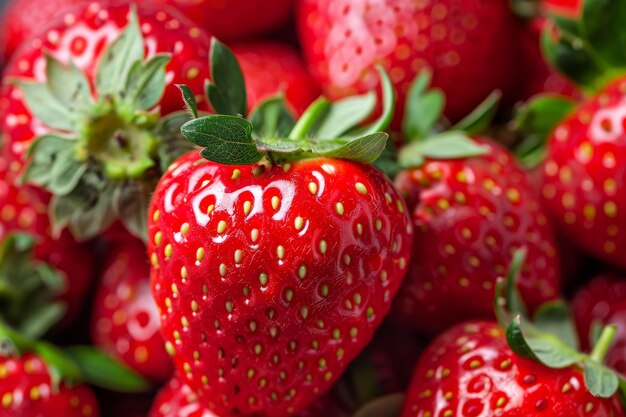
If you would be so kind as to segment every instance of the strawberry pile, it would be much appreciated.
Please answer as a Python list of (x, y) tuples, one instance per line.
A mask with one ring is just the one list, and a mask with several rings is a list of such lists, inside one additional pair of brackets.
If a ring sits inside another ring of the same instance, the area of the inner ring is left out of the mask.
[(0, 417), (626, 417), (626, 43), (626, 3), (604, 0), (97, 0), (9, 0), (1, 17), (0, 39)]

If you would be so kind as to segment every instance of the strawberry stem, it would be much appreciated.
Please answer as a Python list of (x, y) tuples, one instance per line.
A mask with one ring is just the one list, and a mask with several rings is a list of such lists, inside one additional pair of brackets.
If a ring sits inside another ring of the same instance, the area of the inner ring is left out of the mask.
[(617, 328), (613, 325), (607, 325), (603, 330), (599, 338), (590, 355), (590, 358), (595, 362), (599, 363), (603, 363), (605, 357), (608, 351), (612, 344), (617, 333)]

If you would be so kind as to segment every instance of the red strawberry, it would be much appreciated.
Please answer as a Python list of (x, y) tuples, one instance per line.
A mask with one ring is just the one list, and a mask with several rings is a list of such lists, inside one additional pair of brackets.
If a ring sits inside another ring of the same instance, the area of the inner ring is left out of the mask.
[[(54, 296), (63, 303), (66, 310), (62, 315), (64, 326), (73, 321), (80, 312), (91, 283), (95, 260), (89, 247), (78, 243), (65, 231), (58, 236), (53, 236), (48, 215), (48, 206), (49, 196), (37, 188), (15, 185), (19, 169), (19, 163), (9, 164), (7, 159), (0, 154), (0, 242), (5, 242), (9, 235), (16, 232), (26, 234), (34, 239), (33, 258), (27, 261), (40, 261), (57, 270), (59, 276), (64, 282)], [(32, 311), (53, 299), (38, 300), (31, 298), (27, 310)], [(24, 308), (18, 308), (12, 315), (25, 313)], [(11, 317), (19, 322), (23, 317)], [(17, 254), (6, 254), (11, 257)]]
[(43, 416), (76, 417), (98, 417), (99, 409), (94, 395), (87, 386), (81, 385), (72, 387), (64, 383), (55, 387), (49, 366), (39, 357), (33, 354), (26, 354), (21, 357), (0, 357), (0, 417), (39, 417)]
[(255, 104), (280, 92), (284, 94), (287, 102), (293, 107), (297, 114), (301, 114), (320, 94), (319, 88), (303, 64), (298, 52), (288, 45), (275, 42), (260, 42), (256, 43), (245, 43), (233, 45), (232, 49), (243, 71), (247, 87), (249, 110)]
[(53, 192), (52, 203), (56, 230), (68, 225), (74, 236), (84, 239), (100, 234), (118, 217), (132, 233), (142, 237), (145, 233), (145, 213), (150, 193), (161, 171), (174, 159), (189, 148), (175, 138), (182, 121), (174, 115), (160, 120), (158, 115), (169, 115), (182, 107), (174, 82), (187, 82), (201, 90), (208, 72), (209, 35), (170, 9), (155, 10), (142, 7), (135, 13), (130, 5), (107, 6), (92, 2), (64, 14), (51, 22), (42, 33), (32, 38), (14, 55), (5, 72), (11, 82), (5, 85), (1, 102), (3, 131), (7, 152), (18, 161), (26, 160), (24, 153), (30, 145), (29, 166), (26, 171), (26, 179)]
[(408, 392), (401, 417), (450, 416), (468, 417), (483, 416), (518, 417), (522, 416), (535, 417), (547, 415), (558, 417), (586, 416), (603, 417), (625, 415), (616, 395), (606, 398), (600, 398), (593, 395), (586, 389), (582, 370), (573, 366), (557, 369), (552, 369), (529, 359), (525, 359), (512, 352), (507, 343), (504, 331), (494, 323), (476, 321), (457, 325), (435, 339), (424, 353), (415, 372), (412, 384)]
[(584, 0), (542, 0), (541, 5), (544, 13), (549, 14), (553, 14), (572, 19), (579, 17), (581, 15), (584, 2)]
[(516, 37), (519, 24), (509, 9), (507, 2), (474, 0), (417, 1), (411, 0), (303, 0), (297, 12), (301, 44), (312, 73), (320, 83), (325, 93), (334, 98), (371, 90), (377, 85), (374, 64), (380, 63), (389, 73), (398, 93), (399, 116), (411, 82), (422, 69), (431, 67), (434, 75), (433, 84), (447, 94), (446, 116), (456, 121), (474, 108), (496, 88), (507, 92), (516, 87), (514, 73), (517, 57)]
[(287, 21), (291, 14), (295, 0), (269, 0), (263, 1), (250, 0), (148, 0), (157, 5), (173, 5), (201, 27), (206, 28), (216, 35), (219, 39), (234, 40), (253, 37), (253, 36), (274, 31)]
[[(147, 417), (217, 417), (217, 415), (203, 407), (198, 400), (198, 396), (178, 377), (174, 377), (169, 382), (159, 393), (154, 402), (150, 413)], [(318, 417), (322, 416), (329, 417), (346, 417), (347, 415), (331, 397), (326, 397), (317, 401), (309, 408), (295, 417)]]
[(427, 159), (421, 166), (399, 172), (395, 183), (406, 196), (416, 228), (412, 255), (407, 278), (396, 299), (394, 307), (396, 316), (400, 321), (425, 333), (436, 334), (453, 324), (467, 319), (493, 317), (491, 302), (496, 279), (505, 273), (515, 250), (524, 246), (528, 248), (528, 261), (522, 272), (519, 287), (524, 299), (532, 310), (542, 303), (558, 296), (560, 289), (559, 269), (552, 232), (527, 175), (517, 164), (509, 152), (489, 139), (478, 137), (474, 140), (486, 151), (484, 155), (457, 159), (443, 158)]
[(602, 274), (595, 277), (586, 285), (577, 291), (572, 302), (572, 312), (575, 319), (582, 346), (587, 351), (590, 346), (590, 338), (593, 326), (611, 324), (617, 326), (617, 335), (614, 343), (607, 355), (606, 361), (607, 365), (626, 376), (626, 282), (622, 277), (612, 274)]
[(140, 241), (130, 238), (124, 241), (115, 241), (108, 249), (108, 253), (101, 274), (101, 282), (93, 304), (92, 325), (92, 339), (97, 346), (122, 360), (127, 365), (153, 382), (164, 382), (171, 376), (173, 369), (171, 360), (164, 350), (164, 342), (160, 332), (160, 318), (150, 290), (149, 274), (150, 270), (145, 247)]

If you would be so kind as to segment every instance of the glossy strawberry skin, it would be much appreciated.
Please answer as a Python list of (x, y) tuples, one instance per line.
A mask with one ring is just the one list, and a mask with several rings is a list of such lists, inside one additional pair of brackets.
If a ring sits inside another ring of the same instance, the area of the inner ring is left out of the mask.
[(114, 356), (121, 359), (124, 363), (150, 380), (157, 383), (167, 381), (174, 370), (171, 359), (165, 351), (163, 338), (160, 333), (160, 320), (157, 308), (150, 290), (150, 269), (145, 247), (140, 241), (130, 237), (126, 240), (114, 242), (110, 245), (102, 271), (100, 284), (93, 305), (91, 333), (94, 344)]
[(415, 226), (415, 234), (411, 261), (405, 281), (394, 303), (395, 319), (426, 334), (436, 334), (455, 323), (472, 318), (493, 318), (492, 302), (495, 280), (506, 273), (515, 249), (526, 246), (528, 250), (527, 259), (520, 278), (519, 287), (526, 302), (531, 309), (550, 299), (558, 297), (560, 290), (560, 275), (553, 234), (540, 203), (539, 197), (534, 193), (527, 174), (516, 164), (511, 154), (499, 145), (485, 138), (478, 138), (477, 142), (488, 148), (488, 153), (480, 157), (452, 160), (428, 160), (419, 168), (403, 171), (396, 177), (396, 185), (406, 196)]
[(415, 371), (413, 381), (407, 395), (401, 417), (449, 416), (468, 417), (488, 416), (511, 417), (533, 417), (548, 416), (557, 417), (590, 416), (596, 417), (623, 416), (624, 412), (616, 396), (606, 399), (594, 397), (585, 388), (582, 371), (574, 368), (552, 369), (520, 357), (513, 353), (508, 346), (502, 329), (492, 322), (473, 321), (456, 325), (435, 339), (424, 353)]
[[(59, 16), (50, 23), (43, 32), (32, 38), (17, 51), (5, 70), (5, 77), (19, 77), (44, 81), (45, 58), (43, 50), (65, 63), (71, 61), (88, 75), (88, 79), (93, 83), (96, 67), (104, 47), (117, 38), (128, 22), (130, 5), (106, 6), (92, 1)], [(173, 10), (166, 8), (161, 10), (142, 7), (137, 9), (147, 51), (149, 56), (159, 53), (172, 53), (172, 58), (166, 69), (166, 90), (159, 104), (163, 115), (182, 109), (183, 105), (176, 83), (185, 83), (194, 91), (202, 91), (205, 80), (209, 73), (208, 56), (210, 41), (209, 35)], [(34, 118), (26, 105), (18, 88), (8, 84), (3, 87), (0, 103), (4, 136), (7, 150), (14, 159), (22, 160), (24, 152), (35, 137), (47, 131), (40, 121)]]
[(620, 80), (610, 86), (598, 95), (581, 104), (574, 113), (558, 124), (551, 135), (543, 168), (543, 196), (553, 219), (564, 236), (584, 252), (620, 268), (626, 268), (626, 258), (622, 256), (626, 246), (626, 216), (626, 201), (621, 197), (626, 190), (626, 136), (624, 120), (626, 116), (626, 103), (623, 93), (626, 89), (626, 80)]
[(250, 109), (264, 99), (283, 93), (287, 101), (299, 116), (321, 93), (319, 87), (310, 75), (297, 51), (289, 45), (276, 42), (252, 42), (232, 45), (232, 49), (243, 71), (246, 84), (248, 104)]
[(516, 34), (519, 24), (504, 1), (453, 0), (422, 2), (411, 0), (303, 0), (297, 12), (301, 46), (312, 73), (329, 97), (338, 98), (369, 91), (379, 83), (374, 64), (379, 63), (387, 70), (398, 92), (397, 115), (402, 115), (406, 94), (412, 81), (424, 67), (433, 68), (433, 86), (443, 89), (447, 96), (446, 116), (454, 120), (460, 119), (472, 110), (495, 89), (501, 89), (506, 93), (512, 91), (517, 59)]
[(26, 354), (21, 357), (0, 357), (0, 396), (2, 403), (0, 407), (0, 417), (98, 417), (100, 412), (94, 394), (87, 386), (79, 385), (71, 388), (62, 383), (60, 387), (54, 389), (51, 385), (51, 376), (47, 365), (37, 356), (30, 354)]
[(60, 296), (67, 306), (67, 311), (61, 325), (69, 325), (81, 311), (87, 293), (91, 286), (94, 270), (94, 256), (89, 245), (77, 243), (66, 230), (57, 237), (53, 236), (48, 215), (48, 207), (49, 195), (36, 187), (15, 184), (22, 166), (16, 161), (11, 163), (7, 157), (0, 155), (0, 243), (8, 233), (17, 232), (29, 234), (36, 237), (35, 258), (45, 262), (62, 273), (66, 279), (66, 289)]
[(177, 368), (186, 383), (199, 392), (202, 403), (224, 417), (241, 413), (280, 417), (299, 412), (325, 391), (366, 344), (386, 314), (403, 277), (408, 260), (412, 230), (404, 203), (392, 186), (377, 170), (357, 163), (326, 159), (303, 160), (290, 165), (267, 167), (264, 174), (255, 166), (224, 166), (204, 161), (192, 151), (173, 165), (157, 186), (149, 213), (149, 251), (153, 268), (153, 292), (160, 308), (164, 335)]
[(577, 291), (572, 301), (571, 307), (576, 324), (582, 348), (586, 350), (590, 349), (590, 335), (592, 327), (595, 323), (602, 325), (612, 324), (617, 326), (617, 334), (604, 362), (610, 367), (626, 376), (626, 282), (623, 276), (610, 273), (605, 273), (596, 276), (589, 282)]

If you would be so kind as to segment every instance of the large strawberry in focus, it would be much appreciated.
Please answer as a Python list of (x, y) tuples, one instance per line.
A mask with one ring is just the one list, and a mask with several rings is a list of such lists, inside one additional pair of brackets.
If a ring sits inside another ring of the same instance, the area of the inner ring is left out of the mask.
[(49, 417), (98, 417), (100, 413), (98, 404), (92, 390), (85, 385), (72, 386), (66, 383), (55, 383), (53, 375), (47, 363), (40, 357), (34, 354), (27, 354), (20, 357), (0, 357), (0, 400), (2, 404), (0, 411), (0, 417)]
[(249, 111), (253, 108), (255, 104), (273, 95), (283, 93), (288, 104), (294, 109), (297, 114), (301, 114), (321, 94), (319, 87), (306, 69), (298, 52), (289, 45), (276, 42), (252, 42), (232, 45), (232, 49), (242, 69), (247, 87)]
[(582, 347), (587, 350), (590, 348), (591, 342), (597, 336), (597, 332), (603, 325), (612, 324), (617, 327), (617, 333), (615, 341), (608, 353), (606, 359), (607, 365), (626, 376), (626, 282), (623, 277), (615, 274), (605, 273), (595, 277), (576, 292), (572, 301), (572, 312), (575, 319)]
[(472, 133), (476, 128), (464, 123), (477, 117), (484, 105), (458, 125), (443, 133), (433, 134), (435, 122), (439, 119), (437, 112), (444, 99), (440, 91), (427, 89), (428, 76), (425, 72), (417, 78), (412, 88), (404, 121), (404, 135), (409, 143), (399, 152), (399, 162), (403, 168), (396, 177), (395, 183), (406, 197), (415, 227), (413, 249), (407, 277), (394, 303), (395, 319), (426, 334), (437, 334), (453, 324), (471, 318), (488, 318), (493, 316), (491, 304), (496, 279), (505, 272), (515, 250), (525, 246), (528, 250), (528, 260), (518, 284), (524, 299), (533, 311), (539, 304), (559, 296), (560, 276), (554, 238), (545, 213), (526, 173), (516, 162), (510, 152), (487, 137)]
[(89, 3), (64, 14), (51, 22), (42, 33), (32, 38), (14, 55), (5, 72), (7, 80), (2, 92), (2, 130), (7, 152), (14, 160), (28, 162), (25, 179), (53, 192), (50, 213), (56, 232), (65, 226), (80, 240), (98, 235), (118, 219), (136, 236), (145, 237), (145, 217), (149, 196), (160, 174), (172, 160), (190, 148), (179, 137), (178, 128), (187, 119), (183, 113), (173, 113), (182, 107), (174, 82), (187, 82), (199, 89), (203, 86), (208, 69), (209, 35), (171, 9), (156, 10), (126, 5), (111, 6)]
[(446, 116), (456, 122), (475, 107), (496, 88), (508, 93), (516, 88), (516, 72), (518, 55), (516, 39), (519, 23), (509, 9), (508, 3), (498, 0), (455, 0), (433, 1), (395, 0), (302, 0), (297, 14), (301, 46), (312, 73), (330, 98), (338, 98), (373, 89), (378, 84), (374, 65), (380, 64), (388, 71), (398, 93), (398, 114), (402, 115), (402, 107), (412, 81), (419, 72), (428, 67), (434, 74), (433, 84), (447, 94)]
[[(91, 285), (94, 268), (94, 258), (89, 246), (77, 243), (66, 230), (58, 236), (53, 236), (48, 215), (48, 196), (38, 188), (16, 184), (20, 165), (16, 163), (10, 164), (4, 156), (0, 155), (0, 242), (2, 246), (0, 258), (0, 280), (4, 289), (0, 297), (3, 301), (0, 313), (8, 322), (19, 327), (28, 327), (30, 334), (38, 336), (48, 330), (50, 326), (61, 320), (63, 325), (69, 325), (80, 312), (87, 292)], [(23, 234), (21, 238), (16, 238), (15, 233)]]
[[(371, 115), (376, 99), (370, 94), (333, 105), (325, 99), (316, 100), (298, 122), (293, 120), (280, 99), (270, 99), (252, 112), (249, 121), (237, 115), (246, 115), (245, 90), (234, 58), (224, 46), (214, 41), (212, 73), (216, 82), (208, 88), (213, 107), (222, 114), (196, 118), (182, 126), (183, 136), (204, 147), (201, 156), (192, 151), (174, 163), (158, 184), (149, 213), (149, 250), (153, 273), (153, 292), (161, 312), (162, 332), (181, 378), (198, 394), (200, 403), (221, 417), (248, 415), (284, 417), (302, 411), (333, 384), (351, 360), (363, 349), (388, 311), (406, 270), (412, 230), (404, 201), (382, 173), (362, 163), (374, 160), (384, 150), (387, 134), (379, 133), (391, 120), (393, 95), (390, 83), (383, 73), (385, 92), (384, 115), (369, 125), (354, 128)], [(188, 87), (181, 88), (193, 116), (197, 116), (194, 96)]]
[(151, 381), (164, 382), (171, 376), (173, 369), (171, 361), (164, 348), (164, 342), (160, 332), (160, 318), (150, 290), (150, 269), (145, 247), (139, 240), (130, 238), (122, 241), (114, 241), (108, 248), (100, 279), (101, 279), (93, 306), (91, 333), (94, 344), (105, 351), (116, 357)]

